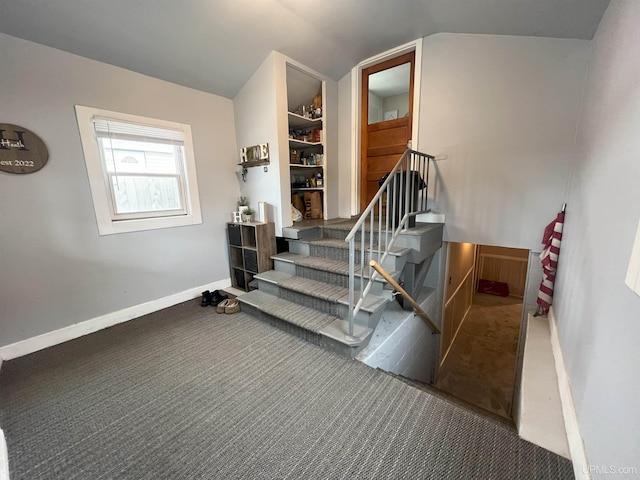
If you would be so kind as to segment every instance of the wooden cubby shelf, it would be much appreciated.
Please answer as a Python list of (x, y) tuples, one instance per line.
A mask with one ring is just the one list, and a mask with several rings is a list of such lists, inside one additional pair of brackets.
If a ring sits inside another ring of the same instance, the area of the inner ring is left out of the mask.
[(227, 237), (229, 253), (229, 261), (232, 286), (242, 290), (249, 291), (251, 282), (255, 274), (273, 269), (273, 262), (271, 258), (276, 252), (275, 229), (274, 223), (244, 222), (246, 223), (227, 223)]

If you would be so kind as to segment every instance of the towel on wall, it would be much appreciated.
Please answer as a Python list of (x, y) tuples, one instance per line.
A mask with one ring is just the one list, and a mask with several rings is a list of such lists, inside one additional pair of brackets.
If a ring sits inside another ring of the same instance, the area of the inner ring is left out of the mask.
[(543, 271), (543, 278), (539, 290), (537, 301), (538, 307), (536, 315), (544, 315), (548, 314), (552, 302), (554, 285), (558, 263), (560, 248), (565, 217), (564, 209), (557, 216), (545, 229), (542, 241), (544, 248), (540, 255)]

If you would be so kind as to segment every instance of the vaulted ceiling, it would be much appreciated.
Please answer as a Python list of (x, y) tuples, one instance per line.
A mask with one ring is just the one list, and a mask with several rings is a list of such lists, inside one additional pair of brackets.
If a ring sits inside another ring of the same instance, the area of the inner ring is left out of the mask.
[(273, 49), (337, 80), (363, 59), (420, 37), (441, 32), (512, 35), (591, 39), (610, 0), (51, 0), (0, 0), (0, 31), (15, 36), (186, 86), (232, 98)]

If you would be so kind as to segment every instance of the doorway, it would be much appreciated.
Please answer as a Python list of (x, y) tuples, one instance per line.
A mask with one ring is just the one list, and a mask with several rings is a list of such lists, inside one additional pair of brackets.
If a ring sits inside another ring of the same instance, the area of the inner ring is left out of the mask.
[(528, 267), (529, 251), (522, 249), (460, 243), (449, 243), (448, 254), (447, 280), (441, 349), (440, 366), (435, 386), (440, 389), (475, 406), (512, 421), (514, 392), (516, 387), (519, 341)]
[(360, 148), (360, 212), (366, 207), (379, 188), (379, 180), (394, 167), (411, 140), (412, 133), (415, 62), (415, 53), (413, 51), (368, 67), (362, 70), (361, 85), (361, 103), (360, 126), (361, 137)]

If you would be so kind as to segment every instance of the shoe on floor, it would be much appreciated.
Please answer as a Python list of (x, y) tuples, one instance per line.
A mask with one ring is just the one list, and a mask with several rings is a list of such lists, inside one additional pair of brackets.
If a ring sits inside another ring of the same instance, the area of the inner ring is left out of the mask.
[(223, 299), (217, 304), (216, 309), (217, 313), (225, 313), (225, 308), (227, 305), (229, 301), (229, 299)]
[(234, 299), (230, 299), (232, 300), (228, 300), (227, 304), (225, 305), (224, 312), (227, 314), (231, 314), (236, 313), (240, 311), (240, 306), (238, 300)]
[(211, 303), (209, 303), (213, 306), (216, 306), (221, 302), (226, 299), (228, 299), (228, 295), (226, 295), (222, 294), (219, 290), (215, 290), (212, 294)]
[(207, 291), (202, 292), (201, 306), (204, 307), (210, 305), (211, 305), (212, 299), (212, 294), (209, 290), (205, 290)]

